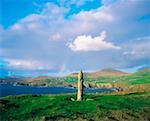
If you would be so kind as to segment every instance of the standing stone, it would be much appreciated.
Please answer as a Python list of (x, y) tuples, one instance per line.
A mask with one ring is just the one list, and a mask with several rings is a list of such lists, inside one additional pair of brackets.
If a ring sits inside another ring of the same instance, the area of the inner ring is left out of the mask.
[(82, 69), (78, 74), (78, 86), (77, 97), (77, 101), (81, 101), (83, 98), (83, 83), (84, 79), (83, 78), (83, 74)]

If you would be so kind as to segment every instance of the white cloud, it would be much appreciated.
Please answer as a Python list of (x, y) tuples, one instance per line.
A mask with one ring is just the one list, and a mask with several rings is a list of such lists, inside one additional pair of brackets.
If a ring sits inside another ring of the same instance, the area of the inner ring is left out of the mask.
[[(95, 0), (60, 0), (60, 4), (61, 6), (65, 6), (68, 7), (72, 5), (76, 5), (78, 7), (83, 5), (87, 2), (91, 2)], [(99, 2), (100, 2), (100, 1), (99, 0)]]
[(47, 65), (44, 65), (38, 61), (28, 60), (13, 59), (5, 59), (5, 61), (9, 64), (7, 66), (10, 68), (12, 68), (24, 70), (42, 70), (51, 69), (51, 67)]
[(89, 35), (88, 36), (84, 35), (78, 36), (74, 41), (74, 42), (69, 44), (68, 47), (74, 51), (98, 51), (110, 49), (122, 49), (118, 46), (115, 46), (113, 43), (109, 42), (107, 42), (106, 37), (106, 33), (104, 30), (99, 36), (93, 37)]
[(61, 40), (62, 38), (61, 34), (60, 33), (56, 33), (52, 35), (51, 35), (49, 39), (50, 40)]
[(136, 41), (137, 41), (136, 44), (133, 40), (126, 45), (123, 46), (125, 47), (123, 47), (125, 51), (124, 50), (123, 55), (125, 55), (125, 56), (135, 60), (142, 59), (146, 59), (144, 58), (150, 59), (150, 38), (148, 37), (145, 37), (141, 38), (137, 38)]
[(21, 24), (16, 24), (12, 26), (11, 29), (12, 30), (21, 30), (22, 28), (23, 27), (19, 25)]
[[(136, 60), (130, 64), (132, 65), (145, 63), (145, 61), (137, 61), (144, 58), (147, 59), (147, 52), (146, 47), (143, 53), (143, 47), (140, 46), (132, 51), (132, 47), (133, 43), (138, 43), (143, 40), (136, 40), (132, 43), (128, 43), (131, 39), (146, 36), (149, 34), (148, 28), (149, 22), (145, 19), (140, 19), (149, 13), (150, 7), (148, 6), (149, 1), (145, 2), (145, 0), (138, 1), (134, 0), (121, 0), (113, 3), (109, 2), (105, 0), (105, 4), (96, 9), (94, 9), (87, 11), (81, 11), (78, 13), (71, 15), (69, 15), (66, 19), (66, 15), (68, 15), (68, 8), (65, 8), (66, 6), (61, 7), (53, 4), (47, 3), (40, 12), (26, 16), (17, 22), (11, 27), (3, 32), (3, 36), (1, 44), (1, 51), (0, 56), (4, 58), (14, 58), (13, 63), (11, 60), (10, 65), (14, 68), (35, 69), (42, 68), (46, 68), (50, 65), (57, 70), (80, 69), (85, 67), (87, 69), (97, 69), (105, 67), (110, 67), (113, 65), (120, 67), (125, 67), (129, 62), (131, 57), (136, 57)], [(68, 45), (70, 49), (66, 47), (67, 40), (75, 40)], [(104, 30), (106, 30), (109, 34), (107, 38), (105, 33), (98, 34)], [(74, 51), (88, 51), (84, 53), (74, 53)], [(117, 46), (122, 46), (120, 51), (112, 51), (120, 48)], [(79, 64), (81, 60), (85, 62), (83, 65)], [(101, 52), (101, 50), (106, 50), (109, 49), (112, 49), (110, 50)], [(67, 66), (61, 66), (65, 63)], [(120, 45), (124, 45), (127, 44), (126, 47)], [(94, 51), (91, 55), (90, 51)], [(63, 40), (61, 41), (54, 41), (56, 40)], [(98, 61), (101, 60), (101, 63)], [(73, 51), (69, 51), (72, 49)], [(58, 68), (62, 67), (62, 69)]]
[(79, 13), (74, 15), (73, 17), (76, 19), (84, 21), (88, 21), (93, 22), (95, 21), (99, 23), (103, 22), (101, 23), (106, 22), (111, 22), (115, 20), (114, 16), (112, 15), (109, 9), (109, 7), (101, 7), (99, 8), (94, 10), (86, 11), (82, 11)]

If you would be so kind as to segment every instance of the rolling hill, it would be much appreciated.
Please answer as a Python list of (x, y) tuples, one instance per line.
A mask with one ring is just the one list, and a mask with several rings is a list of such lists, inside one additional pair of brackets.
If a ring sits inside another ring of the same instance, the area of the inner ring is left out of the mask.
[[(109, 68), (105, 69), (103, 69), (98, 71), (92, 72), (85, 72), (85, 76), (87, 76), (93, 78), (101, 77), (108, 76), (124, 76), (129, 75), (129, 73), (123, 72), (115, 69)], [(77, 77), (77, 74), (79, 73), (72, 73), (67, 76), (71, 77)]]
[[(119, 83), (119, 87), (121, 85), (127, 84), (128, 85), (147, 84), (149, 84), (150, 82), (150, 68), (147, 68), (141, 69), (136, 72), (131, 74), (132, 73), (127, 73), (113, 69), (107, 68), (109, 69), (104, 69), (99, 71), (91, 72), (84, 72), (84, 83), (88, 88), (90, 84), (90, 87), (113, 87), (113, 85), (118, 85)], [(41, 76), (34, 78), (27, 78), (21, 81), (17, 81), (9, 80), (12, 83), (17, 82), (18, 85), (25, 85), (42, 86), (66, 86), (70, 85), (74, 87), (76, 87), (77, 81), (77, 77), (78, 73), (72, 73), (68, 75), (63, 77), (55, 77), (45, 76)], [(2, 79), (4, 80), (0, 82), (8, 82), (8, 80)]]
[(118, 70), (112, 69), (104, 69), (102, 70), (90, 73), (88, 73), (89, 76), (93, 78), (101, 77), (104, 76), (102, 77), (107, 76), (116, 76), (114, 77), (118, 76), (116, 77), (121, 76), (125, 76), (130, 74), (128, 73), (126, 73)]

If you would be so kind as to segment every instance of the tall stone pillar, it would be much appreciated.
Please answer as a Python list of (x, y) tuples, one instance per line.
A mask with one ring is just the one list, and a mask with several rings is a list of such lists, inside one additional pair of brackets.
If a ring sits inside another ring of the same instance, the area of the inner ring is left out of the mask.
[(81, 101), (83, 98), (83, 83), (84, 79), (83, 78), (83, 74), (82, 69), (78, 74), (78, 84), (77, 97), (77, 101)]

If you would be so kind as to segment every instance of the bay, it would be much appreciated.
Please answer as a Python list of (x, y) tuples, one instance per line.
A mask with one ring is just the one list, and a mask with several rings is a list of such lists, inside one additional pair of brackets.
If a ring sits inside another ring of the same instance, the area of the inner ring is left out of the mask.
[[(15, 95), (28, 94), (60, 94), (75, 93), (77, 91), (76, 88), (59, 86), (58, 87), (56, 86), (43, 87), (39, 86), (16, 86), (9, 84), (0, 84), (0, 97), (10, 96), (11, 94), (11, 96)], [(89, 93), (104, 92), (112, 92), (116, 90), (112, 88), (113, 89), (108, 88), (110, 89), (104, 88), (85, 88), (84, 91), (84, 93)]]

